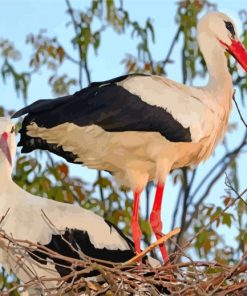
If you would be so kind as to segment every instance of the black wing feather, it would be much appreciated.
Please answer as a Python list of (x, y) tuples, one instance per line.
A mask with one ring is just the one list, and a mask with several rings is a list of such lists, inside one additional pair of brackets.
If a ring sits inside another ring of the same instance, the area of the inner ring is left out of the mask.
[(18, 145), (23, 147), (23, 152), (28, 152), (37, 149), (45, 149), (62, 156), (72, 163), (77, 156), (72, 154), (68, 156), (64, 156), (64, 152), (61, 147), (57, 148), (53, 144), (51, 147), (43, 140), (39, 138), (30, 138), (26, 133), (26, 128), (31, 122), (35, 122), (39, 127), (51, 128), (64, 123), (73, 123), (79, 126), (97, 125), (109, 132), (139, 131), (146, 132), (158, 132), (167, 139), (173, 142), (191, 142), (191, 136), (189, 128), (185, 128), (167, 111), (160, 107), (146, 103), (139, 97), (131, 93), (123, 87), (115, 83), (130, 77), (126, 75), (114, 79), (101, 82), (93, 83), (88, 87), (77, 92), (73, 95), (50, 100), (40, 100), (24, 108), (16, 113), (13, 117), (17, 117), (22, 115), (28, 113), (23, 122), (22, 128), (20, 131), (21, 135), (21, 139)]
[[(76, 229), (66, 229), (65, 233), (62, 235), (53, 234), (50, 242), (46, 245), (44, 247), (49, 249), (61, 255), (71, 258), (79, 259), (84, 260), (79, 256), (83, 254), (86, 256), (96, 259), (107, 261), (110, 263), (116, 263), (125, 262), (129, 260), (135, 256), (135, 251), (133, 242), (126, 237), (116, 226), (107, 221), (107, 223), (111, 229), (112, 227), (116, 229), (121, 236), (127, 243), (129, 248), (125, 250), (116, 249), (96, 248), (91, 242), (88, 233), (84, 231)], [(71, 271), (71, 266), (69, 262), (59, 258), (53, 257), (46, 252), (42, 252), (42, 244), (40, 247), (30, 253), (30, 256), (35, 260), (42, 264), (47, 264), (47, 259), (50, 259), (54, 261), (56, 269), (61, 276), (68, 275)], [(83, 276), (86, 277), (96, 275), (91, 273)], [(147, 260), (146, 256), (143, 257), (143, 263)]]

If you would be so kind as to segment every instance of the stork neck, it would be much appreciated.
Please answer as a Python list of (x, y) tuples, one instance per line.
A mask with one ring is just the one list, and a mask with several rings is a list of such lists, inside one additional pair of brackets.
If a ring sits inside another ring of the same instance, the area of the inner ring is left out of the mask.
[(204, 57), (208, 70), (209, 74), (209, 78), (207, 86), (208, 89), (215, 94), (217, 98), (223, 98), (226, 93), (231, 93), (232, 89), (232, 80), (227, 65), (227, 60), (223, 49), (221, 45), (216, 41), (212, 43), (212, 37), (205, 34), (201, 38), (200, 42), (200, 47)]
[(12, 168), (7, 159), (5, 159), (0, 162), (0, 193), (6, 192), (7, 188), (8, 190), (10, 186), (12, 181)]

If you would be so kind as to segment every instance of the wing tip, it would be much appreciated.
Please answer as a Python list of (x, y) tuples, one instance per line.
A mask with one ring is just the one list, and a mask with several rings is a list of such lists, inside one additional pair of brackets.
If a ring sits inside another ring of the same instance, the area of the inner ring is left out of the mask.
[(14, 119), (19, 117), (27, 113), (25, 109), (27, 108), (23, 108), (14, 113), (11, 117), (11, 119)]

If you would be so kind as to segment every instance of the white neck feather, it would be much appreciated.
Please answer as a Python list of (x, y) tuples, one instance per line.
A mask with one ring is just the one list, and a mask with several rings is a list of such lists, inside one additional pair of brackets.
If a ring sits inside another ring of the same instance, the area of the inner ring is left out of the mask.
[(206, 88), (218, 98), (225, 98), (226, 94), (231, 96), (232, 92), (232, 80), (227, 65), (227, 60), (223, 49), (219, 42), (211, 36), (204, 32), (201, 32), (198, 37), (199, 46), (201, 51), (203, 55), (208, 69), (209, 75), (209, 79)]
[(0, 163), (0, 194), (7, 191), (9, 189), (13, 182), (12, 179), (12, 168), (9, 163), (7, 159), (5, 157)]

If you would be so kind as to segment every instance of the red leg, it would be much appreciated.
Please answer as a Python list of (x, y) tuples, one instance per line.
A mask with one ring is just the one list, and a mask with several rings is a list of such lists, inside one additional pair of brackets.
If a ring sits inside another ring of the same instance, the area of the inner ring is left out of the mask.
[(137, 254), (140, 253), (141, 249), (140, 248), (140, 241), (142, 233), (140, 227), (139, 228), (138, 217), (139, 203), (141, 191), (135, 191), (134, 196), (134, 203), (133, 210), (131, 228), (132, 226), (132, 234), (134, 242), (135, 248)]
[[(150, 217), (150, 223), (154, 233), (157, 239), (160, 239), (162, 236), (162, 228), (161, 213), (162, 199), (164, 188), (164, 184), (158, 183), (157, 186), (154, 202), (152, 210)], [(168, 261), (168, 257), (166, 249), (165, 244), (163, 244), (159, 246), (164, 262)]]

